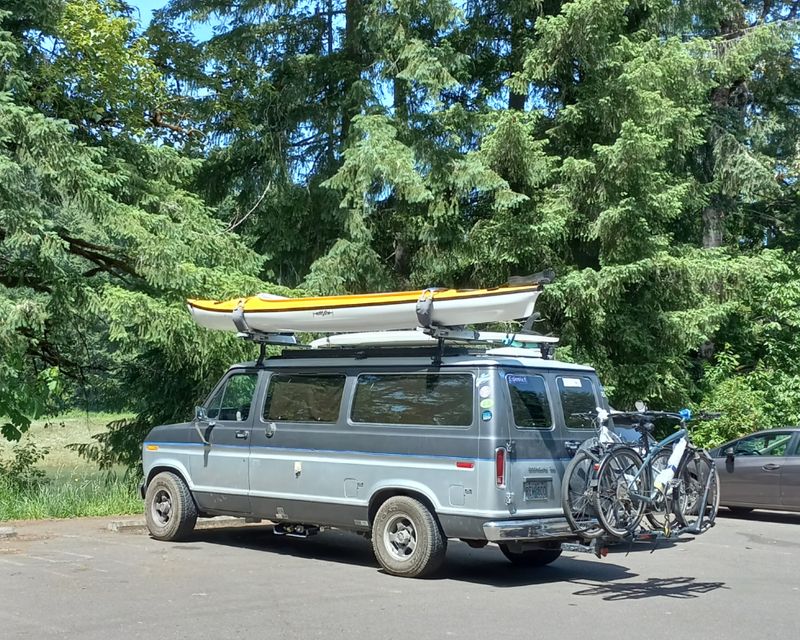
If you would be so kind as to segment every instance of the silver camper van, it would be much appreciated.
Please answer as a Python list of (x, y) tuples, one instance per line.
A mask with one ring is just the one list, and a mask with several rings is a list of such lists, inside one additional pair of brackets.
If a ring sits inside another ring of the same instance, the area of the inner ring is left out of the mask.
[(513, 564), (540, 567), (558, 559), (562, 542), (575, 538), (562, 514), (560, 481), (571, 454), (583, 440), (593, 435), (591, 424), (573, 415), (608, 406), (594, 369), (541, 357), (539, 350), (508, 346), (481, 348), (438, 344), (429, 346), (350, 346), (284, 351), (284, 355), (230, 367), (190, 423), (154, 427), (143, 444), (145, 512), (151, 536), (161, 540), (177, 540), (192, 532), (197, 516), (230, 515), (270, 520), (276, 534), (307, 536), (327, 527), (349, 530), (370, 537), (377, 561), (390, 574), (413, 577), (431, 574), (443, 563), (448, 539), (460, 539), (477, 548), (495, 542)]

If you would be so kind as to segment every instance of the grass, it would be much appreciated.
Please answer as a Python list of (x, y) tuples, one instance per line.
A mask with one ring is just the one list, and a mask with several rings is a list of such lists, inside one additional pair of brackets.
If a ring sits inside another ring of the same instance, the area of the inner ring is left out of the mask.
[[(68, 444), (88, 443), (92, 441), (92, 436), (105, 431), (108, 422), (130, 417), (128, 414), (92, 413), (75, 411), (46, 420), (34, 421), (29, 430), (24, 434), (20, 444), (31, 441), (40, 447), (46, 448), (50, 451), (40, 465), (46, 471), (58, 474), (75, 470), (93, 471), (92, 464), (79, 457), (77, 453), (67, 448)], [(11, 456), (11, 446), (0, 438), (0, 460)]]
[(46, 483), (27, 488), (18, 489), (0, 480), (0, 521), (10, 520), (83, 517), (142, 513), (142, 500), (138, 497), (137, 483), (122, 476), (97, 472), (93, 474), (77, 476), (48, 477)]
[[(68, 444), (90, 442), (92, 436), (105, 430), (108, 423), (128, 416), (116, 414), (82, 413), (74, 412), (45, 421), (35, 422), (19, 444), (31, 443), (48, 450), (48, 454), (36, 466), (45, 472), (44, 482), (21, 488), (0, 476), (0, 521), (22, 519), (63, 518), (142, 513), (142, 502), (138, 495), (137, 481), (126, 477), (121, 469), (101, 473), (89, 462), (79, 457), (77, 453), (67, 448)], [(0, 439), (0, 461), (7, 461), (13, 457), (13, 445)]]

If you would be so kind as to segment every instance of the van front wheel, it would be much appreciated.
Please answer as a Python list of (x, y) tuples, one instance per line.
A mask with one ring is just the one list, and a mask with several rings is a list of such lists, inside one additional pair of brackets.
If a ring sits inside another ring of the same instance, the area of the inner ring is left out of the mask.
[(498, 544), (504, 556), (516, 566), (533, 568), (545, 566), (550, 564), (559, 558), (562, 552), (560, 549), (537, 549), (525, 551), (512, 551), (507, 544)]
[(153, 538), (166, 541), (176, 541), (186, 538), (194, 528), (198, 515), (196, 506), (186, 483), (176, 474), (169, 472), (161, 472), (156, 475), (148, 485), (145, 497), (145, 513), (148, 530)]
[(395, 496), (385, 501), (378, 510), (373, 523), (372, 542), (375, 556), (382, 568), (389, 574), (405, 577), (423, 577), (436, 571), (443, 563), (446, 550), (446, 541), (434, 516), (422, 503), (408, 496)]

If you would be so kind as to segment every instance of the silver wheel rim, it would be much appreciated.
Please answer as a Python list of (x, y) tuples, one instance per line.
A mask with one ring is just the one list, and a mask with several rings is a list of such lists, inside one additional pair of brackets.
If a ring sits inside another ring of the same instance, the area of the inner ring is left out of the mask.
[(391, 517), (387, 523), (384, 529), (383, 539), (385, 548), (393, 559), (399, 561), (408, 561), (414, 554), (417, 544), (417, 533), (414, 525), (410, 518), (404, 514), (398, 514)]
[(164, 526), (168, 524), (171, 518), (172, 512), (172, 500), (170, 495), (166, 490), (162, 489), (157, 492), (153, 498), (151, 506), (151, 513), (155, 522), (157, 522), (160, 526)]

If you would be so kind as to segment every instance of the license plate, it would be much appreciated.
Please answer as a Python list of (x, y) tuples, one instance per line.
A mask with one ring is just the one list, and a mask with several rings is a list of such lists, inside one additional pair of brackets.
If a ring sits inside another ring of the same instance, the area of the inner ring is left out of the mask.
[(550, 499), (550, 494), (551, 480), (547, 479), (526, 479), (523, 485), (524, 501), (546, 501)]

